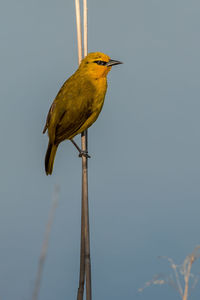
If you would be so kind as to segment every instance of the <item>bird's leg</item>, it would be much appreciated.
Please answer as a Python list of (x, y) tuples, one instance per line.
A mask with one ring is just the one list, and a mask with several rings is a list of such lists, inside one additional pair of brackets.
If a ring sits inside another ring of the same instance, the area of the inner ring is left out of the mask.
[(85, 151), (81, 150), (79, 146), (77, 145), (73, 139), (70, 139), (70, 140), (79, 152), (79, 157), (86, 156), (84, 157), (90, 158), (90, 156), (87, 151)]

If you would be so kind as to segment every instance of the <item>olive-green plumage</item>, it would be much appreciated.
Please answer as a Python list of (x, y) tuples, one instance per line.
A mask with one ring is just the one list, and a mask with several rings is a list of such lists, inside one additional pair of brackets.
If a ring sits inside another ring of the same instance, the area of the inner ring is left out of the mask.
[(48, 129), (49, 141), (45, 159), (45, 169), (47, 175), (52, 173), (54, 160), (57, 148), (60, 142), (67, 139), (71, 139), (78, 134), (81, 133), (92, 125), (96, 120), (102, 108), (107, 88), (107, 75), (110, 70), (112, 65), (118, 64), (121, 62), (111, 60), (109, 56), (99, 52), (91, 53), (83, 59), (78, 69), (62, 86), (50, 108), (47, 118), (43, 133)]

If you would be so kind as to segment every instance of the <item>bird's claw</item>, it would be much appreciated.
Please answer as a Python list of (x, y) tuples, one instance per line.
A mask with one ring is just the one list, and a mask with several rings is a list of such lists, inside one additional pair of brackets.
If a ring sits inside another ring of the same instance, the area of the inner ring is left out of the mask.
[(88, 153), (88, 151), (83, 151), (83, 150), (79, 153), (79, 157), (82, 157), (83, 156), (87, 158), (91, 158), (91, 157)]

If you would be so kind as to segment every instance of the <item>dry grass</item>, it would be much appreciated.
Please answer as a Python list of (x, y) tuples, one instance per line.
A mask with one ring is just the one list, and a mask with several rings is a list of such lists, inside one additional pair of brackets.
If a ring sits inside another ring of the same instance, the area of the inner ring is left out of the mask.
[(190, 295), (192, 291), (196, 286), (199, 280), (199, 276), (192, 273), (191, 272), (192, 266), (195, 261), (200, 257), (200, 246), (196, 246), (192, 253), (187, 256), (184, 260), (182, 264), (178, 265), (174, 263), (174, 261), (170, 258), (163, 256), (162, 256), (158, 258), (166, 259), (169, 263), (171, 270), (172, 268), (172, 273), (168, 275), (158, 274), (154, 276), (151, 280), (145, 283), (144, 287), (141, 288), (137, 291), (142, 292), (146, 288), (153, 285), (160, 285), (167, 284), (171, 286), (177, 291), (179, 295), (182, 300), (188, 300)]
[(55, 212), (58, 204), (58, 201), (59, 187), (56, 185), (54, 189), (53, 200), (52, 206), (50, 211), (45, 233), (43, 243), (39, 260), (37, 273), (35, 283), (32, 299), (33, 300), (37, 300), (39, 296), (40, 286), (41, 286), (41, 282), (44, 266), (45, 261), (46, 259), (49, 241), (50, 234), (53, 222), (55, 216)]

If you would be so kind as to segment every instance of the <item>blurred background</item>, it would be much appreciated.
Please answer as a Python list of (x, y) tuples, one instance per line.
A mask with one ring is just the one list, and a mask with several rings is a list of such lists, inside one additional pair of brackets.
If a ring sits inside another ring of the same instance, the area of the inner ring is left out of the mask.
[[(88, 0), (89, 36), (89, 52), (102, 51), (114, 59), (121, 60), (125, 64), (113, 68), (108, 77), (108, 90), (104, 107), (98, 120), (89, 131), (89, 152), (92, 157), (89, 161), (89, 188), (93, 289), (94, 299), (170, 299), (175, 300), (179, 295), (167, 286), (152, 287), (139, 294), (137, 290), (156, 273), (169, 271), (167, 262), (158, 260), (159, 255), (170, 256), (179, 264), (199, 243), (200, 179), (200, 115), (200, 62), (199, 58), (200, 48), (200, 1), (175, 0), (93, 1)], [(61, 143), (56, 156), (53, 175), (46, 177), (44, 169), (44, 160), (48, 139), (42, 132), (48, 110), (61, 85), (77, 69), (77, 45), (74, 1), (65, 0), (19, 1), (10, 0), (2, 2), (0, 14), (0, 42), (1, 62), (0, 75), (1, 87), (0, 91), (1, 107), (0, 114), (1, 156), (0, 183), (0, 299), (5, 300), (16, 300), (31, 299), (42, 244), (55, 184), (60, 185), (59, 202), (51, 233), (40, 293), (40, 299), (56, 300), (75, 299), (78, 285), (80, 228), (81, 178), (81, 161), (74, 146), (68, 141)], [(195, 290), (191, 299), (198, 299), (200, 284)], [(80, 136), (75, 139), (80, 144)]]

